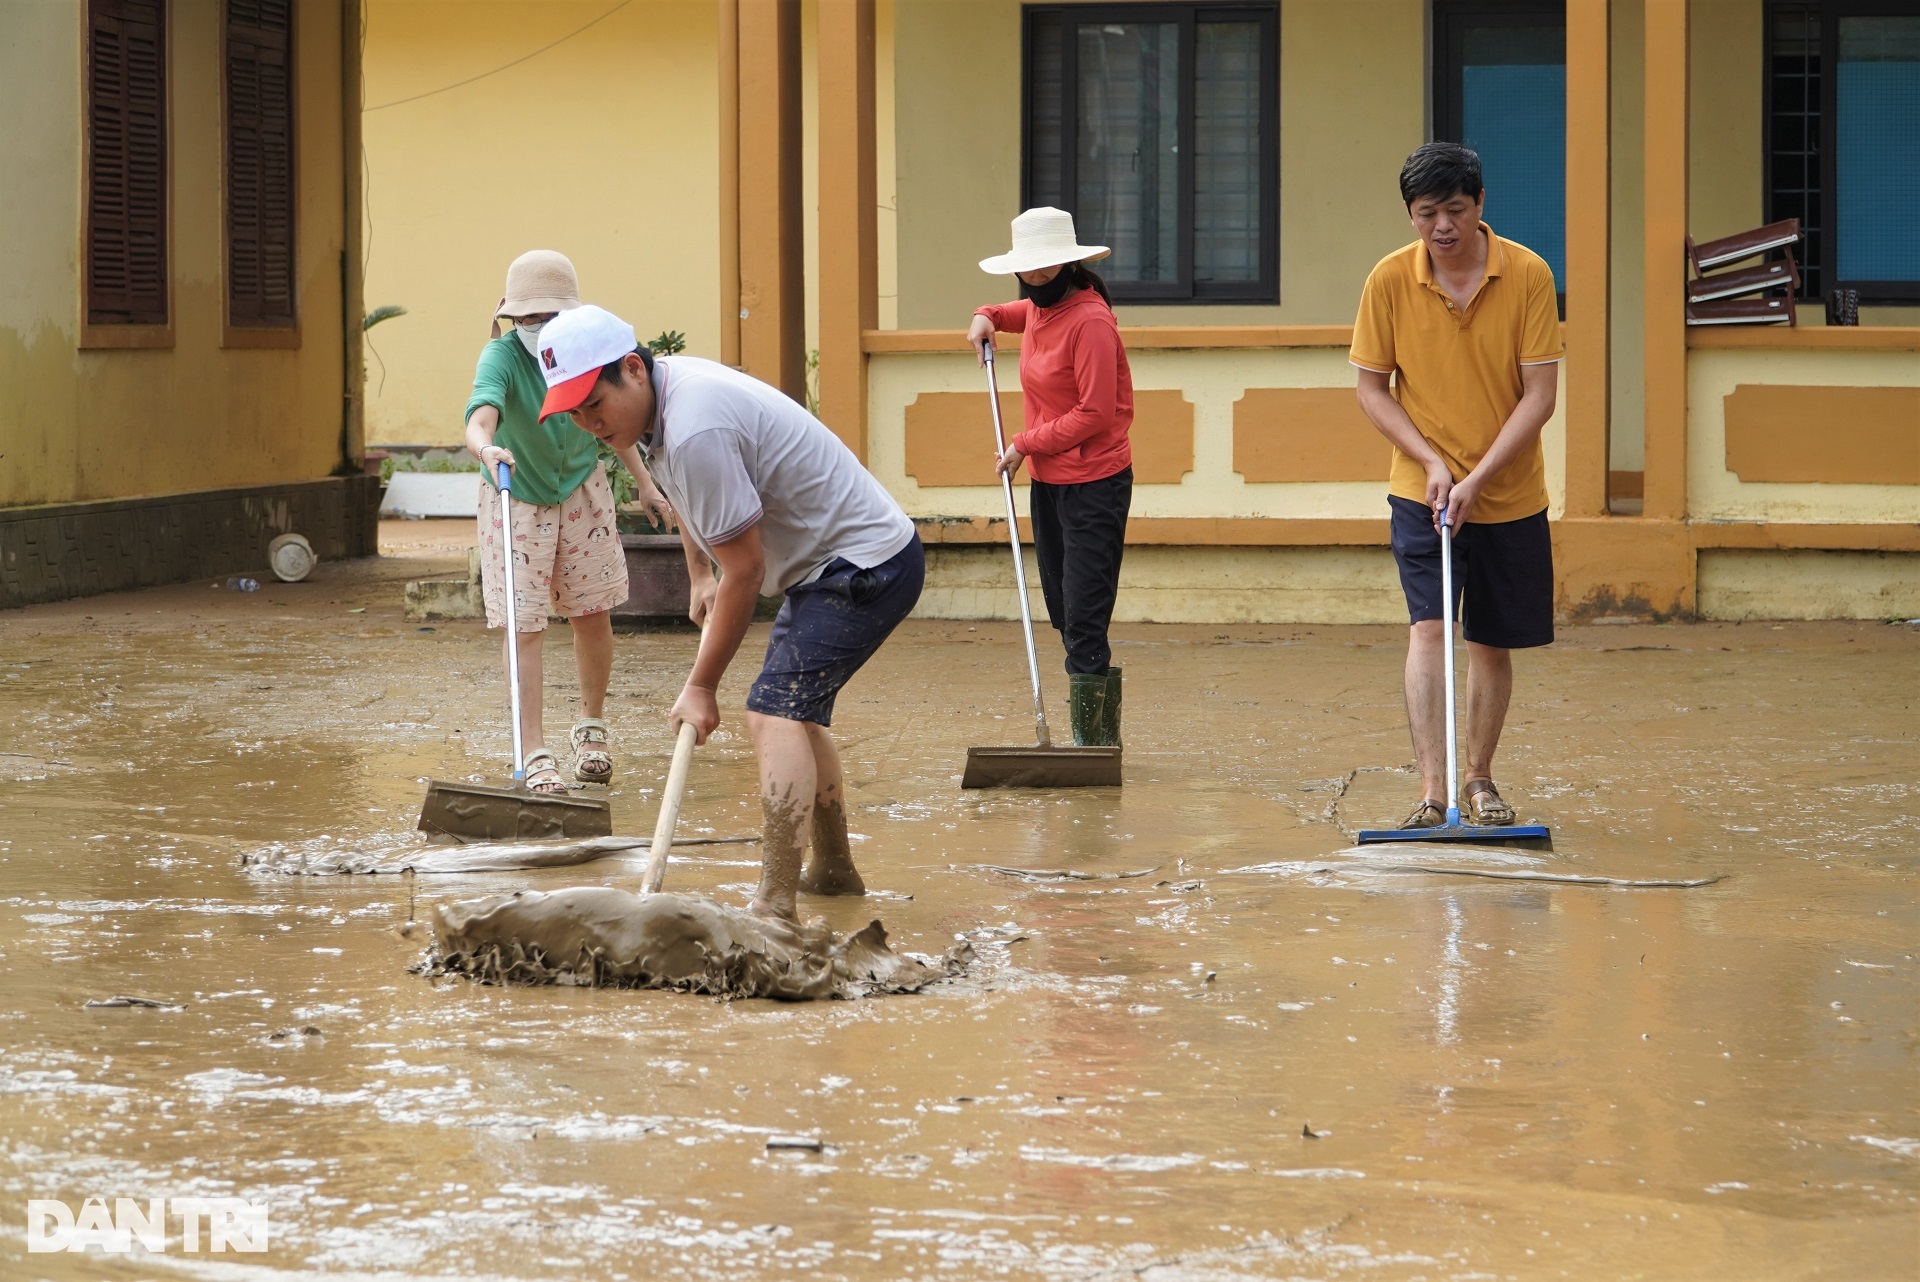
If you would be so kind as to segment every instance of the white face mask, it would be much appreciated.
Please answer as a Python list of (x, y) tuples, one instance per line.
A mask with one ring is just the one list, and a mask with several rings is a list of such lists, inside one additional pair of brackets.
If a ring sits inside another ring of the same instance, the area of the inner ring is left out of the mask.
[(538, 337), (544, 324), (527, 325), (516, 323), (514, 331), (530, 355), (537, 357)]

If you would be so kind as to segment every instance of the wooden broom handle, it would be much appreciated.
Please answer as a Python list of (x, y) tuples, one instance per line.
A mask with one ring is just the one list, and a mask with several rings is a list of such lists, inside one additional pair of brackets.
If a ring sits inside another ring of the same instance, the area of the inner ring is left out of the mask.
[(696, 743), (697, 729), (690, 723), (684, 721), (679, 731), (642, 880), (641, 894), (657, 893), (661, 888), (689, 771), (691, 756)]

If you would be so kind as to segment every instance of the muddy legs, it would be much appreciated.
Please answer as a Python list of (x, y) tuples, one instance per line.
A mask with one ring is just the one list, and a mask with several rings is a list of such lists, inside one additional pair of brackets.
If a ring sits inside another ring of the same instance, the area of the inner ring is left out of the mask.
[[(757, 915), (792, 920), (797, 916), (796, 899), (799, 889), (825, 894), (863, 894), (865, 888), (852, 861), (846, 830), (839, 759), (825, 728), (749, 712), (748, 720), (759, 758), (764, 821), (762, 878), (749, 910)], [(810, 837), (814, 848), (814, 860), (802, 877), (802, 859)]]
[(827, 728), (807, 723), (806, 727), (816, 766), (816, 781), (811, 822), (811, 856), (800, 878), (800, 890), (820, 895), (864, 895), (866, 886), (852, 859), (845, 814), (840, 760)]
[(794, 786), (771, 783), (763, 778), (763, 858), (762, 875), (749, 909), (756, 916), (789, 920), (797, 919), (796, 899), (810, 802), (795, 796)]

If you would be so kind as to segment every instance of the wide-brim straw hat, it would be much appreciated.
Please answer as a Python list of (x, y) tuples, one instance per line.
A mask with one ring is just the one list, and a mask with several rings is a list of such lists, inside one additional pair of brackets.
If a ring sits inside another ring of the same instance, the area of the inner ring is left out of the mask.
[(1067, 263), (1097, 260), (1111, 253), (1110, 247), (1081, 245), (1078, 241), (1071, 213), (1052, 207), (1038, 207), (1024, 212), (1011, 221), (1012, 246), (1008, 253), (979, 261), (980, 269), (991, 274), (1008, 274), (1038, 270)]
[(504, 295), (494, 317), (515, 317), (572, 310), (581, 306), (577, 278), (573, 264), (565, 255), (552, 250), (532, 250), (514, 259), (508, 270)]

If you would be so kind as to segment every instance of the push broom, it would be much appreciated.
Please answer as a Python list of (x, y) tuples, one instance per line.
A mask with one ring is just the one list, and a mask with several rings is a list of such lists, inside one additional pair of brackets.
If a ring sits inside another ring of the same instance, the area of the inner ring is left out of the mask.
[[(962, 789), (1005, 787), (1044, 788), (1115, 786), (1122, 785), (1122, 749), (1117, 746), (1053, 746), (1043, 699), (1017, 516), (1010, 475), (1001, 473), (1013, 561), (1016, 587), (1033, 697), (1036, 737), (1034, 747), (970, 747), (962, 780)], [(1005, 454), (1006, 447), (995, 374), (993, 346), (989, 343), (983, 351), (998, 457)]]
[(512, 786), (500, 788), (462, 782), (430, 781), (418, 826), (434, 842), (461, 842), (546, 839), (581, 839), (610, 836), (612, 828), (609, 802), (537, 793), (526, 786), (521, 725), (521, 696), (517, 647), (513, 538), (510, 507), (510, 468), (501, 462), (498, 472), (503, 548), (507, 656), (512, 726)]
[(1445, 823), (1436, 827), (1392, 830), (1361, 830), (1356, 837), (1360, 845), (1387, 843), (1455, 843), (1510, 846), (1544, 850), (1552, 850), (1550, 829), (1540, 825), (1480, 826), (1462, 824), (1459, 804), (1456, 750), (1457, 735), (1455, 697), (1452, 533), (1448, 512), (1444, 507), (1440, 514), (1442, 553), (1446, 759), (1448, 799)]

